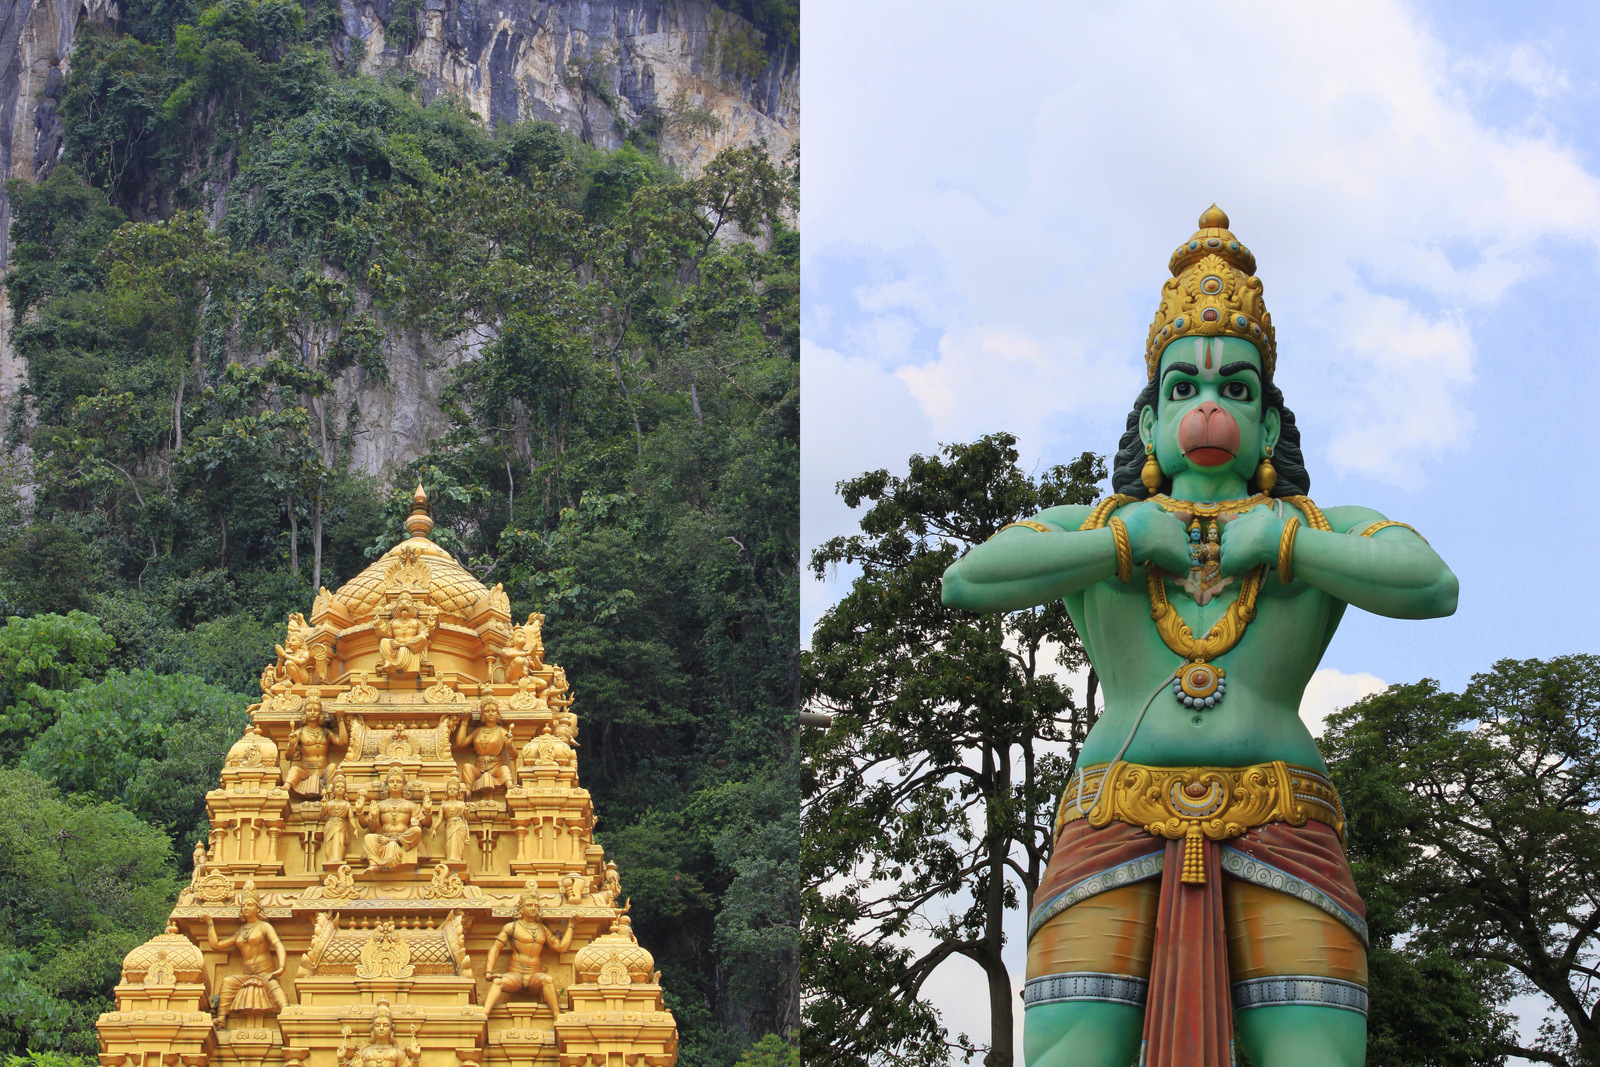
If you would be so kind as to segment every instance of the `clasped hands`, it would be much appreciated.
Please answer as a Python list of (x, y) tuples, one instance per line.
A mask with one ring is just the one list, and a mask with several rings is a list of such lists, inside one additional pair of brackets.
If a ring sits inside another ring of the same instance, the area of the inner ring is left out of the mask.
[[(1146, 501), (1117, 513), (1127, 529), (1134, 564), (1152, 562), (1170, 575), (1187, 575), (1191, 567), (1190, 544), (1187, 530), (1183, 522), (1154, 501)], [(1220, 570), (1223, 575), (1241, 575), (1262, 564), (1276, 565), (1285, 519), (1267, 504), (1261, 504), (1222, 523), (1220, 539)]]

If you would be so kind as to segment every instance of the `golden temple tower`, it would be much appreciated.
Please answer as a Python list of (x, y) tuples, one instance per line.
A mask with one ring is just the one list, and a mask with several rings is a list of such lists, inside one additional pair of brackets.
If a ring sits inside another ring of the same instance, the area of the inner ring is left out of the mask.
[(128, 954), (116, 992), (118, 1010), (99, 1017), (100, 1061), (109, 1067), (482, 1067), (663, 1067), (676, 1061), (677, 1034), (649, 954), (633, 936), (616, 869), (593, 838), (594, 811), (576, 775), (577, 718), (564, 672), (544, 661), (540, 614), (514, 627), (502, 587), (486, 588), (429, 538), (434, 523), (419, 485), (405, 540), (335, 593), (319, 590), (310, 618), (292, 615), (244, 735), (227, 754), (219, 788), (207, 793), (210, 846), (196, 844), (194, 880), (181, 894), (165, 932)]

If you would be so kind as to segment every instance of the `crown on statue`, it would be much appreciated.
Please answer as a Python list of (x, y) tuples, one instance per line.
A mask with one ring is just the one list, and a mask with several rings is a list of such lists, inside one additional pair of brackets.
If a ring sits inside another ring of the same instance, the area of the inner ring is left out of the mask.
[(1255, 277), (1255, 256), (1228, 230), (1229, 218), (1214, 204), (1201, 215), (1197, 232), (1173, 253), (1168, 264), (1173, 277), (1163, 285), (1161, 301), (1149, 331), (1146, 354), (1147, 372), (1152, 381), (1157, 375), (1162, 351), (1174, 340), (1185, 337), (1235, 336), (1251, 342), (1259, 350), (1267, 379), (1273, 376), (1276, 358), (1275, 337), (1270, 316), (1263, 303), (1261, 280)]

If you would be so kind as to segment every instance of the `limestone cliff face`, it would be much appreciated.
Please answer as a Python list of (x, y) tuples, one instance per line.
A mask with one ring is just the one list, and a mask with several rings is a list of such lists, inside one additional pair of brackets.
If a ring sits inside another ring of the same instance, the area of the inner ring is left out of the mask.
[(401, 65), (421, 75), (425, 93), (454, 92), (491, 125), (531, 118), (557, 123), (601, 147), (618, 148), (628, 127), (657, 130), (664, 159), (691, 176), (723, 148), (764, 142), (781, 159), (799, 136), (799, 78), (797, 61), (785, 52), (771, 58), (762, 72), (753, 76), (726, 73), (729, 44), (749, 28), (742, 19), (695, 0), (428, 0), (414, 17), (416, 40), (408, 51), (396, 47), (394, 0), (346, 0), (343, 7), (348, 38), (365, 42), (365, 68)]
[[(699, 0), (420, 0), (342, 0), (345, 57), (359, 54), (365, 71), (402, 67), (420, 77), (424, 98), (453, 93), (493, 127), (525, 118), (554, 122), (604, 149), (619, 147), (629, 128), (643, 128), (657, 139), (664, 160), (692, 177), (724, 148), (762, 143), (780, 160), (800, 138), (799, 59), (787, 51), (769, 55), (760, 73), (739, 73), (729, 56), (752, 32), (745, 20)], [(61, 154), (62, 132), (56, 109), (68, 69), (76, 30), (86, 20), (110, 22), (120, 17), (115, 0), (0, 0), (0, 177), (36, 180), (48, 174)], [(456, 355), (437, 351), (415, 337), (393, 338), (388, 383), (365, 382), (355, 370), (338, 384), (340, 410), (359, 409), (355, 466), (381, 476), (421, 454), (444, 424), (434, 400)], [(0, 405), (13, 399), (25, 373), (10, 344), (10, 314), (0, 314)], [(9, 235), (10, 203), (0, 190), (0, 232)], [(0, 271), (8, 266), (9, 240), (0, 240)]]

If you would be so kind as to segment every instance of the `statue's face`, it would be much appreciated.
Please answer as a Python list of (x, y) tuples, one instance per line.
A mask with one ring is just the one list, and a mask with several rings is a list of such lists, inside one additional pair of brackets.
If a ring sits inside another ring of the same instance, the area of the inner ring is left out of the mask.
[(492, 706), (487, 706), (482, 709), (482, 720), (485, 725), (493, 726), (498, 724), (500, 717), (497, 707)]
[(244, 920), (248, 922), (254, 922), (260, 917), (260, 905), (252, 898), (247, 898), (241, 906), (241, 914)]
[(379, 1038), (387, 1037), (391, 1031), (391, 1023), (385, 1018), (379, 1015), (374, 1021), (372, 1028), (372, 1036)]
[(447, 796), (452, 797), (458, 796), (461, 788), (459, 780), (452, 778), (447, 783), (446, 788)]
[(538, 902), (529, 898), (525, 898), (521, 901), (520, 908), (520, 915), (523, 920), (527, 922), (532, 922), (536, 920), (540, 917), (541, 911)]
[(1141, 434), (1147, 443), (1153, 443), (1159, 465), (1169, 477), (1191, 469), (1211, 473), (1232, 470), (1248, 482), (1271, 444), (1275, 447), (1279, 431), (1279, 414), (1274, 408), (1263, 415), (1263, 376), (1261, 358), (1253, 343), (1234, 337), (1208, 338), (1181, 338), (1168, 345), (1161, 358), (1158, 407), (1145, 409), (1141, 418)]
[(308, 725), (320, 725), (323, 719), (323, 712), (320, 703), (308, 703), (305, 712), (305, 720)]
[(388, 794), (392, 797), (397, 797), (404, 791), (404, 779), (400, 776), (392, 776), (387, 779), (387, 788)]

